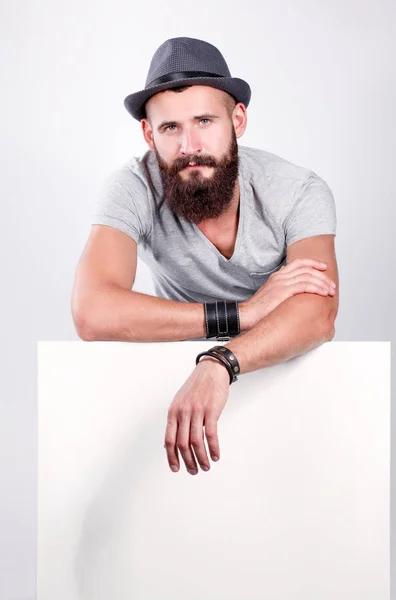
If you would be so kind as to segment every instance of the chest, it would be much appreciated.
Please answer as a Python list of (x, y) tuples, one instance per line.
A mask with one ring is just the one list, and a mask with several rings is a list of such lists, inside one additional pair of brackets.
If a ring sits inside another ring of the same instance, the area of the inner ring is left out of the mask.
[(199, 225), (197, 226), (205, 237), (208, 239), (225, 258), (230, 259), (233, 255), (236, 242), (238, 227), (238, 222), (236, 225), (232, 226), (227, 230), (218, 230), (211, 228), (212, 229)]

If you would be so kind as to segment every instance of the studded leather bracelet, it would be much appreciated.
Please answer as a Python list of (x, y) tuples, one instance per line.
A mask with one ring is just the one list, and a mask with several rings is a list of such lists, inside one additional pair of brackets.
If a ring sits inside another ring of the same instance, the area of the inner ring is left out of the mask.
[(229, 374), (230, 380), (230, 385), (238, 380), (237, 376), (240, 372), (240, 366), (238, 360), (233, 352), (224, 346), (214, 346), (207, 351), (199, 353), (196, 358), (196, 365), (197, 365), (201, 357), (205, 355), (215, 358), (221, 362), (226, 368)]

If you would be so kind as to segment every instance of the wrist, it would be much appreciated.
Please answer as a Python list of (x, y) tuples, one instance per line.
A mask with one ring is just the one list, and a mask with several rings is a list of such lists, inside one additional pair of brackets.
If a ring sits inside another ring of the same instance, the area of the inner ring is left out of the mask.
[(225, 380), (229, 381), (230, 377), (227, 369), (224, 364), (223, 364), (217, 359), (210, 356), (203, 356), (199, 361), (196, 366), (197, 369), (201, 364), (201, 368), (209, 372), (215, 374), (216, 378), (220, 377), (224, 377)]
[(252, 313), (251, 308), (248, 301), (238, 302), (239, 310), (240, 326), (241, 332), (250, 330), (254, 324), (252, 320)]

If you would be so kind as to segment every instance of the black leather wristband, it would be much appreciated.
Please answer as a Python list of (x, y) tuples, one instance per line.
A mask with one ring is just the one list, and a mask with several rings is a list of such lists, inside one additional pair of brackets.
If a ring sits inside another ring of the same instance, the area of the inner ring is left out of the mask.
[(229, 341), (231, 337), (239, 334), (240, 330), (239, 309), (237, 301), (227, 301), (223, 300), (212, 303), (204, 303), (204, 310), (206, 330), (206, 338), (216, 337), (217, 341)]

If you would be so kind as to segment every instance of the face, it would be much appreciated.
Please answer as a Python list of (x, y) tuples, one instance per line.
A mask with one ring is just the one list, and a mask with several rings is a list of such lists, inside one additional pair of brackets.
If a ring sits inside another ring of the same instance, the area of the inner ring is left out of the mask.
[(230, 118), (224, 103), (224, 92), (208, 86), (193, 86), (180, 92), (167, 91), (154, 95), (145, 105), (151, 124), (147, 120), (142, 121), (145, 138), (156, 155), (163, 183), (164, 201), (175, 214), (193, 223), (199, 223), (204, 220), (217, 218), (229, 208), (235, 193), (238, 174), (238, 150), (236, 128), (243, 129), (244, 105), (238, 104), (234, 110), (239, 116)]

